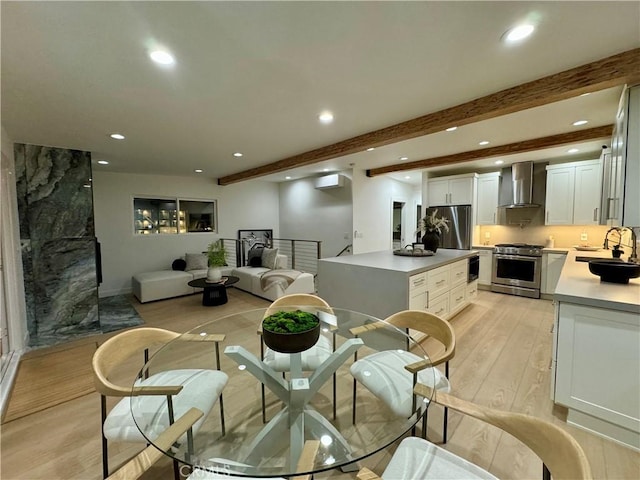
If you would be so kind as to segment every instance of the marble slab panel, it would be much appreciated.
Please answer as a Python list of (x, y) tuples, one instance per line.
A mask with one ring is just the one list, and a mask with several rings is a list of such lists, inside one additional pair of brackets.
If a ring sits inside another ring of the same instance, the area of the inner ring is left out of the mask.
[(25, 282), (25, 297), (27, 305), (27, 322), (31, 345), (48, 345), (81, 335), (100, 332), (97, 291), (95, 245), (91, 177), (91, 161), (89, 152), (31, 145), (14, 144), (21, 242)]

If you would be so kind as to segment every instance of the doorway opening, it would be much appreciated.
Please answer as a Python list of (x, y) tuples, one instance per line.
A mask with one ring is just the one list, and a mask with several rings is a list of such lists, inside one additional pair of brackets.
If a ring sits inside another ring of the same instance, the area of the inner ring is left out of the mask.
[(403, 211), (405, 204), (404, 202), (393, 201), (392, 218), (392, 248), (397, 249), (402, 248), (404, 241), (404, 234), (403, 215)]

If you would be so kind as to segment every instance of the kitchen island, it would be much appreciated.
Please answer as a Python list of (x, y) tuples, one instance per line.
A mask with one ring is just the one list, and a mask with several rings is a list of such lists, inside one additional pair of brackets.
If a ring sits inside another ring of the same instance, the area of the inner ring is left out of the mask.
[(469, 250), (438, 249), (435, 255), (426, 257), (397, 256), (390, 250), (321, 259), (318, 264), (318, 294), (333, 306), (362, 312), (383, 319), (396, 312), (408, 309), (426, 310), (444, 318), (450, 318), (459, 312), (477, 296), (477, 280), (468, 283), (468, 257), (476, 256), (477, 252)]
[(640, 449), (640, 279), (631, 279), (628, 284), (620, 284), (601, 282), (599, 277), (589, 273), (588, 263), (575, 261), (578, 256), (607, 257), (608, 251), (587, 255), (583, 252), (569, 251), (554, 294), (556, 304), (551, 379), (551, 395), (554, 402), (568, 407), (567, 422), (594, 432), (636, 449)]

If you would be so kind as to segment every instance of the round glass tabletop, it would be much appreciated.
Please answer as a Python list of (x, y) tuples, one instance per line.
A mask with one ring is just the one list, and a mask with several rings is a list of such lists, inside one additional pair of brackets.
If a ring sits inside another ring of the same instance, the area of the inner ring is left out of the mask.
[[(426, 412), (430, 400), (406, 395), (416, 380), (414, 375), (398, 365), (410, 364), (430, 367), (429, 358), (411, 334), (372, 316), (348, 310), (318, 311), (318, 307), (297, 306), (277, 310), (302, 310), (317, 314), (321, 321), (320, 339), (311, 349), (292, 354), (273, 352), (262, 343), (261, 322), (268, 309), (251, 310), (219, 318), (193, 329), (158, 349), (144, 366), (135, 385), (184, 385), (181, 391), (169, 399), (164, 396), (135, 395), (131, 397), (131, 411), (138, 429), (152, 445), (160, 433), (193, 406), (205, 413), (194, 427), (169, 449), (161, 449), (168, 455), (190, 466), (231, 476), (284, 477), (318, 472), (351, 464), (388, 446), (412, 428)], [(433, 368), (423, 368), (418, 374), (421, 382), (434, 385)], [(405, 403), (399, 401), (398, 391), (405, 393)]]

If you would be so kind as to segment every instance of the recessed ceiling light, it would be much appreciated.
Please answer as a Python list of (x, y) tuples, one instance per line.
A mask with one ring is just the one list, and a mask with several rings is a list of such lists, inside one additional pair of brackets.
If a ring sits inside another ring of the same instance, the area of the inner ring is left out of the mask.
[(408, 157), (404, 156), (400, 156), (402, 157), (399, 157), (399, 160), (403, 161), (408, 160)]
[(579, 149), (576, 148), (572, 148), (568, 150), (567, 153), (575, 153), (579, 152)]
[(514, 43), (522, 40), (526, 38), (532, 34), (535, 28), (532, 24), (524, 24), (513, 28), (507, 31), (503, 38), (508, 43)]
[(163, 65), (172, 65), (176, 62), (174, 58), (169, 52), (162, 50), (156, 50), (149, 54), (150, 58), (156, 63)]
[(579, 120), (574, 122), (573, 121), (573, 126), (579, 126), (587, 124), (589, 122), (586, 120)]
[(201, 173), (204, 171), (201, 169), (195, 169), (194, 172), (197, 173)]
[(497, 160), (494, 162), (496, 165), (500, 165), (504, 163), (504, 161), (502, 160)]
[(458, 127), (456, 126), (451, 127), (446, 129), (447, 132), (451, 132), (457, 130)]
[(371, 147), (365, 150), (367, 151), (368, 152), (375, 150), (375, 147)]
[(320, 114), (318, 118), (319, 118), (320, 122), (324, 124), (328, 124), (332, 122), (334, 118), (333, 114), (331, 112), (325, 111)]
[(101, 165), (108, 165), (109, 163), (108, 161), (104, 160), (99, 160), (97, 163)]
[(287, 180), (290, 180), (292, 178), (289, 176), (285, 176), (286, 181)]
[(408, 175), (403, 178), (408, 179), (412, 178), (410, 177), (412, 176), (408, 176)]
[(330, 170), (328, 168), (324, 168), (323, 170), (324, 172), (328, 172)]
[(237, 157), (241, 157), (244, 155), (240, 152), (236, 152), (232, 154), (234, 155), (232, 156)]
[(114, 133), (109, 136), (114, 139), (121, 140), (125, 139), (125, 136), (121, 134), (117, 133)]
[(480, 145), (482, 146), (487, 145), (491, 142), (484, 140), (482, 141), (480, 141), (479, 144)]

